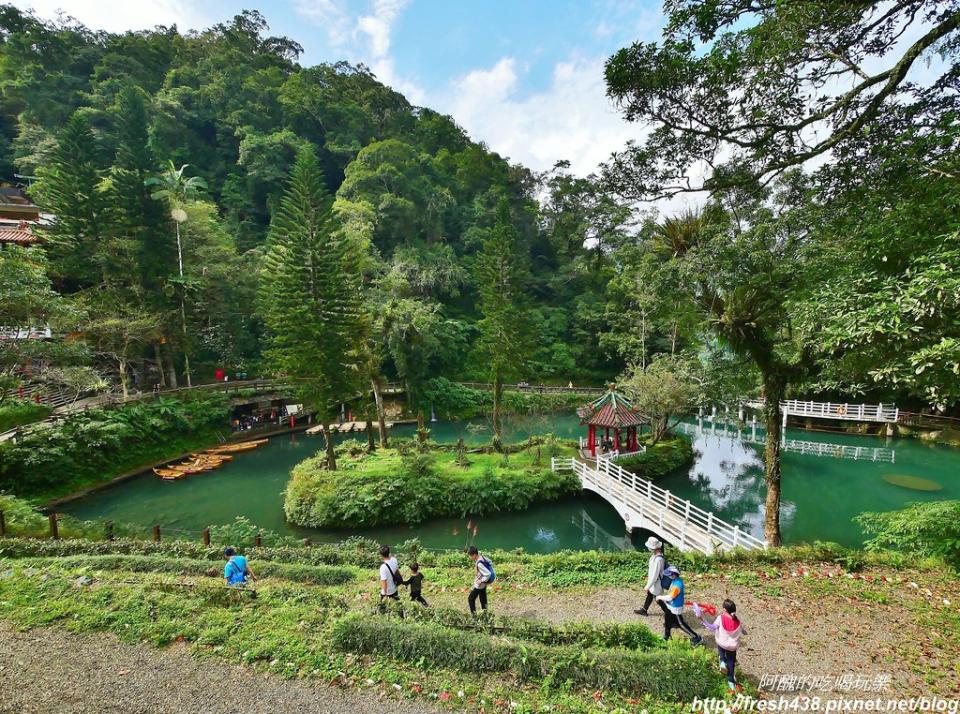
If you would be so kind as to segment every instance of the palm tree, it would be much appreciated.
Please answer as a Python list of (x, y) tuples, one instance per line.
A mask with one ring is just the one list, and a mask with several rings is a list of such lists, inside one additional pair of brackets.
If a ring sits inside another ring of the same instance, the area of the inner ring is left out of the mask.
[(187, 214), (183, 207), (208, 187), (205, 180), (199, 176), (183, 177), (188, 164), (183, 164), (178, 169), (172, 161), (168, 161), (168, 168), (158, 176), (145, 179), (145, 185), (159, 187), (150, 195), (154, 200), (166, 200), (170, 207), (170, 214), (175, 224), (178, 255), (178, 263), (180, 284), (180, 307), (184, 345), (185, 370), (188, 387), (192, 386), (188, 351), (186, 347), (187, 337), (187, 329), (185, 313), (185, 293), (182, 243), (179, 225), (187, 220)]

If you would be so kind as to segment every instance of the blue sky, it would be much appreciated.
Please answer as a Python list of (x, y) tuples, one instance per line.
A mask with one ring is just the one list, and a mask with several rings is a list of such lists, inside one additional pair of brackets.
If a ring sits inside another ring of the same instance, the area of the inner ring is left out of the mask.
[(561, 159), (570, 160), (578, 173), (588, 173), (630, 138), (639, 136), (639, 128), (627, 125), (605, 98), (602, 71), (604, 58), (632, 41), (657, 39), (663, 21), (660, 0), (267, 0), (240, 2), (232, 0), (129, 0), (123, 4), (98, 0), (13, 0), (15, 4), (49, 17), (61, 10), (94, 28), (118, 31), (176, 23), (182, 30), (227, 20), (244, 7), (261, 11), (271, 25), (271, 33), (288, 35), (304, 46), (304, 65), (343, 59), (367, 64), (384, 81), (404, 93), (413, 102), (450, 114), (475, 138), (513, 160), (542, 171)]

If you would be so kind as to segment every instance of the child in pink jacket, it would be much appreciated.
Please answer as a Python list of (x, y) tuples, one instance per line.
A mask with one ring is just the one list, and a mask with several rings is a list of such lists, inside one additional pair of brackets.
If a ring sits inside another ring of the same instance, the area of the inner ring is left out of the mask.
[(718, 649), (721, 671), (726, 672), (729, 690), (740, 691), (740, 685), (737, 684), (735, 676), (736, 656), (741, 636), (747, 632), (736, 614), (736, 605), (731, 599), (725, 599), (722, 606), (723, 610), (712, 624), (701, 619), (701, 623), (708, 629), (713, 631)]

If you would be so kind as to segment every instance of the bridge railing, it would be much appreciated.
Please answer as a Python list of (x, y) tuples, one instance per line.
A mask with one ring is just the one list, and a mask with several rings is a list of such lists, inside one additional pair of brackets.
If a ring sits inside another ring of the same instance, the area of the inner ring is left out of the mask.
[[(899, 410), (895, 405), (873, 404), (859, 404), (824, 402), (792, 399), (780, 401), (780, 407), (783, 415), (856, 421), (897, 422), (900, 414)], [(745, 406), (757, 409), (762, 409), (766, 402), (762, 399), (744, 401)]]
[(688, 500), (679, 498), (667, 490), (607, 460), (598, 460), (596, 470), (576, 459), (553, 459), (552, 464), (554, 470), (572, 469), (582, 480), (589, 481), (635, 510), (641, 517), (659, 525), (662, 531), (671, 535), (678, 548), (692, 547), (706, 553), (713, 552), (717, 544), (732, 548), (757, 549), (766, 547), (765, 542), (699, 507)]

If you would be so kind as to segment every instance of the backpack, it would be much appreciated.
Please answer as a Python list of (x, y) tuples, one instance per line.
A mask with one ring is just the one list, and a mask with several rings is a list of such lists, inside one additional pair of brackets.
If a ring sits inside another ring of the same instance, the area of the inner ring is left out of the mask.
[[(661, 589), (665, 592), (669, 591), (672, 581), (670, 577), (664, 574), (661, 574), (660, 579), (660, 585)], [(664, 571), (670, 566), (665, 561)]]
[(491, 561), (485, 556), (481, 556), (480, 560), (482, 560), (490, 572), (490, 577), (486, 584), (492, 584), (495, 580), (496, 574), (495, 576), (494, 567)]
[(385, 560), (384, 563), (388, 569), (392, 576), (394, 584), (397, 586), (402, 585), (404, 581), (402, 576), (400, 573), (399, 566), (395, 572)]

